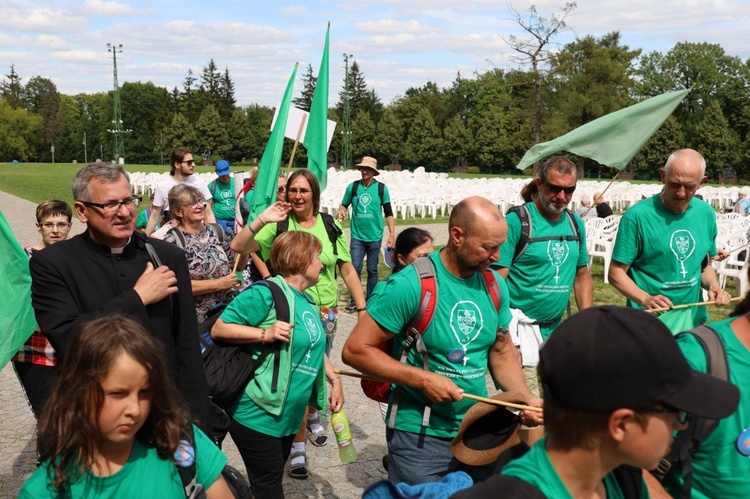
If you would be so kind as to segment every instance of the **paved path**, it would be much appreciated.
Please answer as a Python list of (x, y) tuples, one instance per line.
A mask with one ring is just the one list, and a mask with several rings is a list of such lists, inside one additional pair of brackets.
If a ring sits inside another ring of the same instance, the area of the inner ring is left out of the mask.
[[(288, 499), (308, 497), (349, 498), (359, 497), (368, 485), (386, 476), (381, 463), (382, 457), (386, 452), (383, 421), (377, 403), (366, 398), (360, 389), (359, 381), (353, 378), (343, 377), (346, 400), (344, 408), (351, 420), (353, 441), (358, 452), (358, 461), (344, 466), (339, 460), (334, 437), (329, 424), (329, 445), (317, 449), (308, 443), (307, 448), (308, 462), (311, 473), (307, 480), (294, 480), (285, 476), (284, 486)], [(15, 497), (22, 483), (35, 470), (35, 421), (10, 363), (0, 373), (0, 444), (0, 498)], [(35, 204), (0, 191), (0, 209), (7, 218), (16, 237), (22, 245), (33, 244), (40, 239), (35, 227)], [(340, 355), (342, 346), (357, 321), (353, 315), (341, 313), (339, 331), (334, 343), (332, 360), (336, 366), (344, 368)], [(225, 440), (224, 449), (229, 458), (229, 463), (244, 472), (244, 466), (230, 437)], [(436, 244), (445, 244), (447, 240), (447, 230), (445, 224), (424, 226), (434, 235)], [(74, 219), (74, 226), (71, 236), (82, 231), (84, 226)]]

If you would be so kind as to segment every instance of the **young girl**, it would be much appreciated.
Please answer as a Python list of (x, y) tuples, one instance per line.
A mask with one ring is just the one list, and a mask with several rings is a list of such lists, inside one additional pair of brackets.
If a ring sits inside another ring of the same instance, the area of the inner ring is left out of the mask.
[(227, 459), (205, 434), (191, 424), (188, 414), (179, 404), (175, 389), (169, 377), (159, 343), (135, 320), (124, 315), (112, 314), (84, 324), (76, 334), (59, 370), (57, 382), (40, 418), (37, 441), (41, 465), (22, 487), (19, 498), (63, 497), (70, 498), (158, 497), (166, 499), (185, 497), (185, 491), (173, 458), (182, 440), (192, 441), (197, 482), (203, 485), (210, 499), (233, 497), (221, 474)]

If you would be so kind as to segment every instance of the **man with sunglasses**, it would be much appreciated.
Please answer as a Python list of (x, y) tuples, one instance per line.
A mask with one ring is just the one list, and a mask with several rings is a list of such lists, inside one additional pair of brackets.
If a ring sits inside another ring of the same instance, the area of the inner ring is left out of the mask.
[[(535, 199), (507, 215), (508, 237), (501, 250), (498, 272), (507, 279), (513, 318), (510, 329), (515, 344), (520, 348), (524, 373), (530, 389), (536, 396), (540, 396), (536, 370), (539, 346), (559, 325), (568, 306), (570, 294), (573, 289), (579, 310), (593, 306), (593, 283), (589, 270), (584, 221), (567, 209), (577, 185), (577, 167), (565, 157), (554, 156), (543, 163), (536, 182), (540, 191)], [(530, 227), (527, 247), (522, 251), (522, 218)], [(528, 438), (531, 443), (541, 437), (544, 430), (540, 429), (530, 430)]]
[(84, 323), (104, 314), (115, 312), (129, 314), (145, 325), (162, 344), (171, 376), (204, 431), (209, 431), (208, 393), (198, 340), (196, 315), (187, 263), (184, 252), (175, 246), (135, 231), (136, 209), (141, 199), (132, 195), (127, 175), (121, 166), (95, 161), (76, 172), (72, 185), (75, 212), (80, 220), (88, 226), (85, 232), (66, 241), (61, 241), (41, 251), (30, 260), (32, 283), (32, 302), (38, 324), (61, 359), (66, 355), (73, 333)]
[(205, 223), (216, 223), (213, 207), (213, 196), (206, 184), (198, 175), (194, 175), (195, 161), (191, 152), (186, 148), (178, 147), (173, 150), (170, 156), (171, 169), (168, 176), (157, 183), (155, 190), (152, 211), (145, 231), (148, 236), (152, 235), (162, 215), (163, 211), (168, 210), (168, 194), (173, 186), (184, 183), (195, 187), (200, 190), (207, 202)]
[[(705, 175), (706, 163), (701, 154), (691, 148), (673, 152), (659, 173), (664, 187), (660, 193), (638, 203), (627, 210), (620, 221), (613, 252), (609, 276), (610, 283), (627, 298), (627, 306), (642, 309), (650, 309), (702, 302), (702, 289), (708, 290), (708, 298), (720, 306), (729, 303), (730, 295), (719, 286), (718, 279), (708, 259), (718, 254), (715, 242), (717, 231), (716, 216), (712, 207), (699, 199), (694, 199), (695, 193), (707, 179)], [(709, 321), (706, 306), (689, 308), (686, 313), (692, 313), (692, 323), (683, 329), (688, 329)]]

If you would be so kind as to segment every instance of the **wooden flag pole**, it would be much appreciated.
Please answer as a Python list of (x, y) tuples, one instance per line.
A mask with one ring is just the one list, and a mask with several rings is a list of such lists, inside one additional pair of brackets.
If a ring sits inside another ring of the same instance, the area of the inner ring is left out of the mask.
[[(542, 412), (542, 408), (502, 401), (466, 393), (462, 395), (467, 398), (489, 404), (494, 405), (536, 412)], [(336, 374), (368, 380), (377, 381), (383, 381), (356, 372), (344, 371), (337, 369), (333, 369)]]
[[(653, 309), (648, 309), (644, 312), (652, 313), (667, 312), (665, 311), (685, 309), (698, 306), (711, 305), (715, 304), (715, 301), (703, 301), (705, 302), (700, 302), (689, 304), (678, 305), (673, 307), (664, 307)], [(730, 299), (730, 303), (739, 301), (745, 298), (743, 297), (734, 297)]]
[(304, 114), (301, 120), (300, 124), (295, 141), (291, 154), (287, 167), (286, 174), (285, 176), (288, 180), (290, 173), (291, 167), (293, 162), (300, 139), (301, 134), (306, 122), (307, 114)]
[[(612, 179), (601, 194), (602, 199), (604, 195), (610, 187), (619, 176), (621, 172), (622, 171), (618, 171), (617, 173)], [(592, 199), (592, 205), (585, 211), (581, 217), (581, 218), (585, 218), (588, 213), (591, 209), (595, 208), (595, 201), (596, 200)]]

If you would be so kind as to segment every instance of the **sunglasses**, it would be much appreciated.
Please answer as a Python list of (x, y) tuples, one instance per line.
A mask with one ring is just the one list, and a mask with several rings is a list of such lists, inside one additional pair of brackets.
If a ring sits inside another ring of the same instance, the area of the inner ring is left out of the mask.
[(543, 181), (544, 186), (551, 192), (556, 195), (562, 191), (567, 195), (571, 195), (576, 191), (577, 185), (566, 187), (559, 186), (548, 182), (547, 181)]
[(182, 161), (182, 163), (189, 165), (193, 165), (195, 164), (195, 160), (193, 159), (191, 160)]
[(658, 405), (650, 406), (644, 409), (639, 410), (638, 412), (651, 413), (663, 413), (672, 414), (676, 417), (680, 424), (685, 424), (689, 418), (690, 414), (683, 410), (667, 405), (662, 404)]

